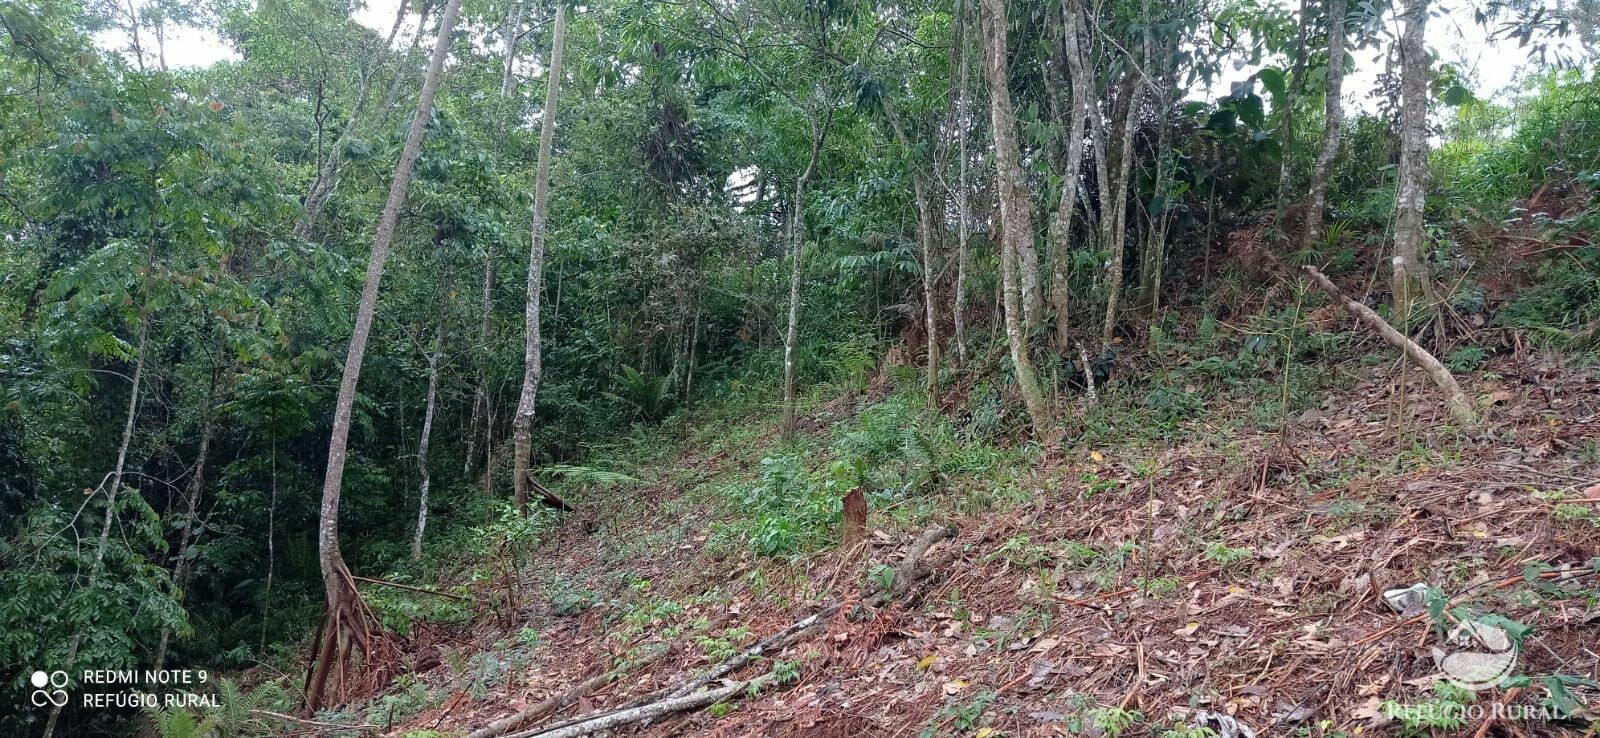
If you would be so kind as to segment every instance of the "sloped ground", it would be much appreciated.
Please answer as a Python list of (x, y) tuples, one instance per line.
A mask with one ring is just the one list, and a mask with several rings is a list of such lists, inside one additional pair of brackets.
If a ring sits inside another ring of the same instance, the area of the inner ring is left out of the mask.
[[(462, 734), (557, 693), (654, 644), (671, 644), (668, 656), (592, 694), (548, 721), (614, 706), (675, 683), (861, 587), (897, 557), (927, 520), (956, 523), (955, 558), (908, 606), (892, 605), (856, 622), (836, 615), (822, 632), (773, 657), (799, 665), (798, 681), (756, 697), (623, 730), (652, 736), (1197, 735), (1182, 726), (1208, 725), (1220, 735), (1239, 735), (1222, 715), (1259, 736), (1425, 735), (1432, 719), (1438, 735), (1594, 735), (1586, 721), (1529, 719), (1489, 705), (1600, 707), (1600, 689), (1539, 677), (1600, 677), (1600, 380), (1549, 359), (1504, 357), (1463, 383), (1490, 406), (1488, 423), (1473, 432), (1448, 428), (1426, 380), (1392, 366), (1317, 368), (1348, 375), (1341, 390), (1275, 433), (1235, 421), (1251, 412), (1250, 400), (1213, 406), (1187, 424), (1178, 441), (1060, 449), (1005, 485), (954, 479), (921, 514), (875, 511), (865, 550), (831, 551), (791, 561), (760, 557), (721, 541), (719, 522), (741, 514), (717, 495), (723, 484), (750, 477), (773, 438), (768, 427), (749, 429), (719, 447), (692, 449), (657, 481), (586, 504), (610, 514), (562, 525), (525, 570), (527, 628), (499, 636), (487, 626), (461, 639), (460, 654), (421, 676), (440, 700), (390, 731)], [(1441, 687), (1431, 649), (1441, 644), (1429, 615), (1398, 615), (1380, 593), (1419, 582), (1436, 587), (1456, 605), (1532, 626), (1520, 652), (1519, 673), (1536, 678), (1524, 687), (1469, 693)], [(764, 673), (773, 662), (757, 662), (737, 675)], [(823, 412), (849, 414), (838, 402)]]

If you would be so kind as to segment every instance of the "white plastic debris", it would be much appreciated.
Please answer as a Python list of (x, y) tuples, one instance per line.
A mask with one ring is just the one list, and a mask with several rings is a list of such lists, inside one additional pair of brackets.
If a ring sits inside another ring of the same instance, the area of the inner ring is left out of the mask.
[(1429, 589), (1428, 585), (1419, 582), (1408, 587), (1386, 590), (1382, 596), (1386, 604), (1398, 613), (1409, 616), (1422, 612), (1425, 608)]

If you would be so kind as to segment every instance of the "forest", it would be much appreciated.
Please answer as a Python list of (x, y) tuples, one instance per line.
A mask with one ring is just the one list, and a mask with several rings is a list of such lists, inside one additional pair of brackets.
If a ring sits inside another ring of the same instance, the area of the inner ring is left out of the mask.
[(1591, 0), (181, 0), (0, 0), (0, 734), (16, 736), (550, 738), (581, 735), (1266, 738), (1594, 736), (1600, 725), (1600, 68), (1600, 8)]

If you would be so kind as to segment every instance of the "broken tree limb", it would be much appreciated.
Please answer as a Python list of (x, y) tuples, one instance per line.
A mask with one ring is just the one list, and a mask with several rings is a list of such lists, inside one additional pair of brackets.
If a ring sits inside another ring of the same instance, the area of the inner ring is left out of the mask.
[(1085, 380), (1085, 385), (1090, 406), (1098, 403), (1098, 398), (1093, 375), (1093, 369), (1091, 365), (1088, 353), (1084, 346), (1081, 342), (1074, 342), (1081, 361), (1082, 369)]
[(1421, 368), (1444, 393), (1446, 406), (1452, 417), (1462, 424), (1473, 425), (1477, 423), (1477, 415), (1463, 391), (1451, 373), (1429, 352), (1402, 334), (1374, 311), (1361, 303), (1344, 295), (1330, 279), (1313, 266), (1307, 265), (1302, 268), (1318, 286), (1337, 301), (1341, 307), (1379, 334), (1387, 342), (1404, 353), (1409, 360)]
[(913, 543), (895, 571), (894, 579), (887, 591), (881, 592), (877, 600), (880, 605), (903, 594), (917, 581), (926, 574), (919, 574), (919, 566), (930, 548), (935, 544), (948, 538), (953, 538), (958, 531), (954, 525), (932, 526), (923, 532)]
[(558, 711), (577, 702), (581, 698), (594, 691), (613, 682), (631, 672), (654, 663), (670, 651), (670, 647), (659, 649), (649, 655), (624, 664), (596, 675), (559, 694), (555, 695), (470, 733), (466, 738), (497, 738), (529, 721)]
[(777, 682), (776, 674), (769, 673), (763, 676), (744, 681), (733, 682), (716, 689), (701, 691), (690, 695), (662, 700), (632, 708), (600, 715), (588, 720), (551, 730), (538, 730), (512, 734), (505, 738), (574, 738), (678, 712), (696, 709), (717, 703), (742, 693), (753, 694)]
[(539, 494), (542, 500), (549, 506), (564, 512), (576, 512), (577, 508), (559, 495), (542, 484), (529, 473), (524, 472), (524, 476), (530, 488)]

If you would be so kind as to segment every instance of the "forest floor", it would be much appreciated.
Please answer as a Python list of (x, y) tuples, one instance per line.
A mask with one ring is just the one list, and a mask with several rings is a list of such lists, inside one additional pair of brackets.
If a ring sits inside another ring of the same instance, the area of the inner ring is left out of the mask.
[[(429, 699), (385, 727), (393, 736), (460, 735), (539, 702), (661, 644), (668, 654), (522, 729), (621, 704), (686, 679), (842, 597), (847, 604), (816, 633), (733, 674), (741, 680), (782, 664), (788, 683), (621, 730), (622, 734), (733, 736), (1203, 736), (1258, 736), (1449, 735), (1595, 735), (1586, 720), (1545, 720), (1541, 709), (1600, 705), (1600, 691), (1582, 682), (1600, 676), (1600, 479), (1600, 378), (1561, 359), (1520, 350), (1495, 357), (1462, 382), (1488, 411), (1483, 428), (1451, 428), (1426, 378), (1385, 358), (1312, 367), (1324, 380), (1308, 408), (1270, 430), (1248, 420), (1263, 398), (1203, 390), (1203, 408), (1164, 437), (1088, 433), (1095, 441), (1030, 455), (1001, 482), (976, 474), (943, 477), (912, 503), (871, 512), (865, 545), (789, 557), (760, 556), (729, 534), (747, 513), (725, 490), (752, 481), (778, 442), (770, 422), (755, 422), (683, 451), (635, 489), (582, 497), (585, 513), (554, 528), (521, 570), (517, 613), (489, 616), (437, 643), (452, 654), (407, 683)], [(1435, 587), (1461, 609), (1442, 617), (1499, 616), (1529, 627), (1516, 670), (1532, 682), (1474, 693), (1444, 686), (1433, 650), (1443, 644), (1430, 614), (1396, 613), (1381, 593), (1420, 582)], [(901, 600), (876, 610), (851, 607), (925, 526), (948, 523), (958, 528), (933, 576)], [(816, 406), (804, 431), (813, 463), (827, 460), (839, 424), (883, 398), (881, 388)], [(1532, 716), (1492, 705), (1529, 706)]]

